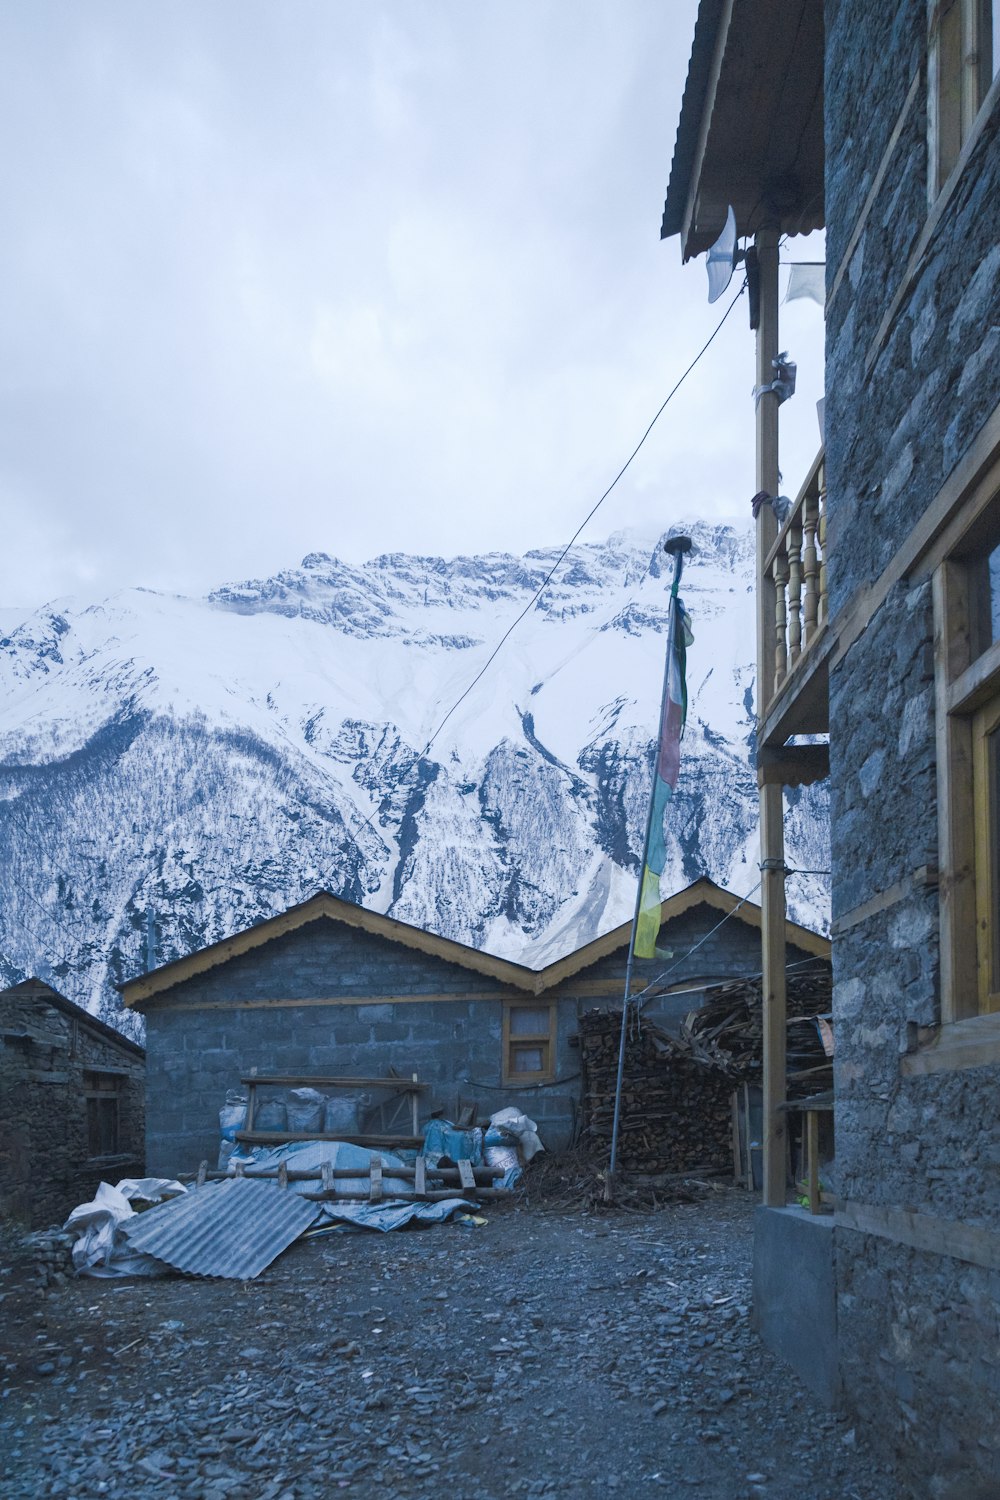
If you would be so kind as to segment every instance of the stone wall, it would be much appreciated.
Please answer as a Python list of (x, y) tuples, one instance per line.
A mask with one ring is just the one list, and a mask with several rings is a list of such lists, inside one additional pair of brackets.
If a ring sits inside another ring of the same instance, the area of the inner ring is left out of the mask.
[[(404, 945), (322, 919), (178, 985), (145, 1007), (147, 1034), (148, 1170), (165, 1175), (192, 1169), (218, 1152), (218, 1113), (228, 1091), (252, 1071), (286, 1075), (379, 1077), (392, 1068), (433, 1085), (421, 1102), (422, 1119), (437, 1107), (453, 1112), (459, 1100), (476, 1103), (481, 1116), (515, 1103), (539, 1123), (541, 1138), (551, 1150), (565, 1148), (574, 1136), (579, 1104), (579, 1052), (573, 1044), (578, 1014), (603, 1002), (620, 1007), (624, 983), (625, 953), (611, 954), (537, 1000), (557, 1005), (554, 1084), (505, 1086), (503, 1080), (503, 1001), (531, 1001), (531, 995)], [(682, 956), (719, 921), (722, 913), (700, 905), (664, 929), (664, 940), (681, 961), (670, 982), (692, 977), (718, 979), (759, 970), (759, 934), (735, 917), (687, 961)], [(662, 960), (639, 966), (650, 977), (676, 960)], [(698, 997), (683, 1000), (685, 1012)]]
[[(44, 985), (27, 982), (0, 994), (0, 1213), (38, 1228), (62, 1221), (74, 1206), (89, 1199), (101, 1180), (115, 1181), (144, 1172), (144, 1060), (142, 1052)], [(86, 1074), (93, 1072), (118, 1075), (119, 1151), (112, 1156), (92, 1157), (89, 1150)]]
[[(996, 108), (909, 284), (903, 275), (927, 222), (926, 6), (903, 0), (873, 7), (862, 0), (826, 0), (827, 286), (830, 291), (897, 120), (904, 121), (885, 177), (827, 313), (826, 446), (829, 517), (829, 576), (832, 622), (890, 563), (1000, 399), (1000, 156)], [(1000, 1232), (1000, 1134), (996, 1122), (997, 1068), (975, 1068), (908, 1078), (899, 1070), (910, 1021), (926, 1027), (941, 1020), (937, 893), (925, 873), (937, 860), (932, 609), (928, 582), (902, 578), (830, 676), (831, 786), (837, 1109), (837, 1190), (843, 1199), (883, 1209), (905, 1209)], [(1000, 1473), (1000, 1427), (996, 1418), (998, 1275), (956, 1257), (931, 1254), (839, 1227), (836, 1251), (842, 1369), (848, 1401), (869, 1419), (919, 1496), (971, 1495)], [(884, 894), (886, 908), (857, 922), (849, 914)], [(893, 296), (904, 289), (885, 335), (879, 331)]]

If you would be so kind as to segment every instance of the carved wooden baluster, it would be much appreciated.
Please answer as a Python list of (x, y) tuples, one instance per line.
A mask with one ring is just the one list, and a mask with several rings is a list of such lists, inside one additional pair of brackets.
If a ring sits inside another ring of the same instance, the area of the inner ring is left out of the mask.
[(787, 674), (788, 664), (786, 586), (788, 578), (788, 566), (783, 550), (779, 550), (772, 565), (772, 570), (775, 587), (775, 623), (776, 627), (774, 692), (779, 690)]
[(818, 493), (819, 517), (817, 536), (820, 550), (818, 623), (822, 624), (826, 621), (828, 612), (827, 587), (826, 540), (827, 513), (826, 509), (825, 463), (819, 468), (818, 479)]
[(819, 565), (816, 547), (816, 535), (819, 518), (818, 495), (810, 492), (804, 497), (803, 512), (803, 568), (805, 588), (804, 603), (804, 645), (808, 647), (818, 627), (818, 587)]
[(786, 535), (786, 546), (788, 557), (788, 616), (789, 668), (794, 667), (801, 653), (802, 639), (802, 613), (801, 609), (802, 575), (801, 555), (802, 549), (802, 529), (799, 519), (794, 517)]

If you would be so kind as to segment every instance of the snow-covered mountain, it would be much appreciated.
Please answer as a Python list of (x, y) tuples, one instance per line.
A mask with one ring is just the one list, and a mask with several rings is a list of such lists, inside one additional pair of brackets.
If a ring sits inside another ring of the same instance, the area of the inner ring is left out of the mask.
[[(0, 981), (40, 972), (81, 1004), (120, 1022), (114, 983), (143, 970), (148, 914), (153, 912), (157, 963), (179, 956), (325, 889), (407, 921), (538, 967), (631, 916), (661, 686), (671, 565), (657, 538), (618, 534), (599, 544), (577, 545), (483, 678), (451, 714), (426, 757), (419, 753), (557, 559), (555, 550), (443, 560), (390, 553), (356, 568), (319, 552), (270, 579), (222, 587), (203, 600), (130, 589), (99, 603), (57, 602), (4, 629), (0, 650)], [(742, 895), (757, 884), (756, 786), (752, 768), (754, 615), (753, 536), (697, 522), (682, 591), (696, 634), (689, 656), (689, 715), (663, 895), (704, 874)], [(793, 793), (787, 858), (799, 868), (828, 868), (826, 790)], [(789, 910), (799, 921), (821, 928), (828, 912), (824, 879), (800, 876), (788, 882)]]

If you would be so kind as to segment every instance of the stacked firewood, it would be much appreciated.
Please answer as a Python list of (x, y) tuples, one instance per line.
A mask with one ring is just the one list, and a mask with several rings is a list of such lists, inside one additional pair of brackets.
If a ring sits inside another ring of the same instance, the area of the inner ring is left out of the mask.
[[(762, 980), (758, 977), (736, 981), (708, 990), (703, 1007), (687, 1016), (681, 1028), (681, 1045), (691, 1058), (737, 1082), (759, 1083), (762, 1075), (763, 1037)], [(819, 962), (802, 971), (789, 970), (786, 979), (787, 1007), (787, 1098), (797, 1099), (825, 1091), (833, 1087), (832, 1034), (829, 1021), (832, 1004), (832, 976), (828, 966)]]
[[(624, 1171), (653, 1174), (674, 1173), (732, 1166), (730, 1094), (733, 1084), (727, 1076), (696, 1061), (673, 1040), (644, 1017), (633, 1013), (627, 1026), (618, 1155)], [(620, 1036), (620, 1013), (594, 1010), (583, 1015), (579, 1022), (586, 1138), (609, 1143), (612, 1131)]]

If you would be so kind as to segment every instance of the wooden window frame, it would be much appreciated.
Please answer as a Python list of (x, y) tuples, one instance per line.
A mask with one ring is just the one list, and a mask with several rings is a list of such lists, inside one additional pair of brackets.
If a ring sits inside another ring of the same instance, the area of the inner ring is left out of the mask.
[[(524, 1085), (551, 1082), (555, 1076), (556, 1039), (557, 1035), (556, 1003), (538, 1000), (511, 1000), (503, 1002), (503, 1039), (502, 1080), (504, 1085), (513, 1088)], [(535, 1034), (512, 1034), (511, 1019), (513, 1011), (548, 1011), (548, 1028), (546, 1032)], [(546, 1065), (541, 1071), (514, 1071), (513, 1066), (513, 1049), (519, 1045), (540, 1046), (545, 1049)]]
[[(98, 1069), (87, 1069), (84, 1075), (84, 1093), (88, 1142), (88, 1161), (99, 1161), (121, 1155), (121, 1107), (126, 1076), (116, 1070)], [(96, 1105), (113, 1102), (113, 1145), (111, 1150), (92, 1152), (91, 1145), (95, 1129), (101, 1134)]]
[(1000, 452), (998, 448), (955, 542), (933, 572), (936, 742), (937, 760), (941, 985), (941, 1025), (998, 1019), (1000, 997), (993, 998), (989, 976), (1000, 968), (1000, 927), (992, 933), (989, 918), (995, 856), (993, 831), (1000, 809), (993, 806), (987, 777), (985, 736), (1000, 722), (1000, 641), (992, 642), (988, 625), (989, 595), (984, 586), (985, 559), (1000, 540)]
[(962, 164), (965, 149), (974, 133), (976, 123), (991, 93), (996, 71), (993, 65), (1000, 39), (992, 35), (992, 0), (928, 0), (928, 202), (932, 205)]

